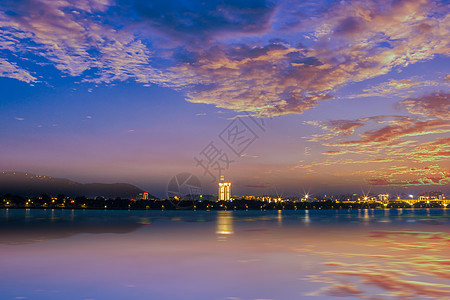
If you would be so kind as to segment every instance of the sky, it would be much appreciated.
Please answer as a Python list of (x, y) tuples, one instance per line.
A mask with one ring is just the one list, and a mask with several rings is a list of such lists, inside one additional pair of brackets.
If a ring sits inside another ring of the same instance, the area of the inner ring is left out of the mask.
[(68, 178), (80, 182), (127, 182), (138, 186), (159, 197), (165, 197), (169, 180), (180, 173), (189, 173), (198, 177), (205, 192), (216, 193), (216, 184), (222, 174), (232, 183), (232, 194), (267, 194), (298, 195), (308, 192), (315, 194), (352, 192), (418, 193), (433, 190), (450, 191), (450, 63), (449, 54), (450, 8), (447, 1), (303, 1), (281, 0), (218, 1), (70, 0), (2, 0), (0, 6), (0, 171), (25, 171), (47, 176)]

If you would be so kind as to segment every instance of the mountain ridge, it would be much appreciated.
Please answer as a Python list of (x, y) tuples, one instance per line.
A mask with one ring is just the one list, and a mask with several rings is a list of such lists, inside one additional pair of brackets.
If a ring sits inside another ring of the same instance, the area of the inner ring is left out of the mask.
[[(67, 196), (82, 196), (91, 197), (102, 196), (106, 198), (113, 198), (117, 197), (126, 198), (134, 198), (140, 193), (145, 192), (141, 189), (131, 184), (125, 183), (81, 183), (65, 178), (59, 178), (43, 175), (37, 175), (29, 172), (15, 171), (4, 171), (0, 173), (0, 194), (13, 194), (23, 196), (35, 196), (43, 194), (47, 194), (55, 196), (58, 194), (63, 194)], [(154, 197), (149, 195), (150, 198)]]

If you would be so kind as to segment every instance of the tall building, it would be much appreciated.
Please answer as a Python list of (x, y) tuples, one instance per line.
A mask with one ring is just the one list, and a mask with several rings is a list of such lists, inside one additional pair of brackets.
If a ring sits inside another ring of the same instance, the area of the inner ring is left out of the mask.
[(219, 184), (218, 197), (218, 201), (230, 201), (231, 193), (231, 183), (227, 182), (225, 182), (224, 177), (222, 175)]
[(389, 199), (389, 195), (387, 194), (379, 194), (378, 197), (379, 201), (388, 201)]
[(149, 200), (149, 193), (147, 192), (143, 192), (145, 193), (140, 193), (136, 196), (136, 200)]

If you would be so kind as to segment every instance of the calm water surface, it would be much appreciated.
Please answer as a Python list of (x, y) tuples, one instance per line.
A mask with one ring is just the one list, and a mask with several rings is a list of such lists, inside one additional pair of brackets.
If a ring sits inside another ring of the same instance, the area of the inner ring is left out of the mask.
[(223, 211), (219, 212), (191, 211), (124, 211), (60, 210), (10, 210), (0, 210), (0, 299), (66, 299), (88, 300), (141, 299), (250, 300), (275, 299), (279, 300), (300, 299), (450, 299), (450, 210), (440, 209), (342, 210), (289, 211)]

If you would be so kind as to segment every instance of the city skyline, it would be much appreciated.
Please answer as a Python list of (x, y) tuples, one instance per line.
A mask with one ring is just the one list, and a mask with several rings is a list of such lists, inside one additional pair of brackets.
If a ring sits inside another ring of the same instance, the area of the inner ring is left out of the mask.
[(184, 172), (195, 174), (208, 193), (216, 193), (218, 180), (223, 174), (233, 185), (233, 194), (272, 194), (333, 193), (371, 191), (375, 193), (418, 193), (422, 191), (441, 190), (448, 194), (450, 183), (450, 132), (449, 15), (449, 6), (443, 1), (323, 1), (312, 4), (289, 1), (204, 2), (190, 1), (60, 1), (29, 0), (25, 1), (5, 1), (0, 4), (0, 86), (2, 95), (0, 103), (0, 130), (2, 138), (0, 149), (0, 171), (23, 171), (81, 182), (130, 183), (163, 198), (170, 178)]

